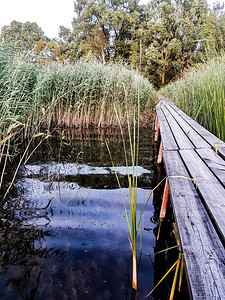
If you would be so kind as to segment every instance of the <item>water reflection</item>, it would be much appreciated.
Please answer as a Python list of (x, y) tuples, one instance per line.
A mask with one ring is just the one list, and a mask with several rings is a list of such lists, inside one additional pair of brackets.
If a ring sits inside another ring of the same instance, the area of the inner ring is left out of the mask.
[[(50, 144), (43, 145), (35, 155), (30, 164), (20, 170), (20, 176), (16, 182), (14, 195), (4, 203), (0, 211), (1, 216), (0, 227), (1, 242), (0, 271), (0, 299), (131, 299), (132, 295), (130, 279), (130, 247), (128, 239), (128, 231), (121, 193), (116, 184), (114, 175), (104, 142), (94, 141), (70, 141), (70, 145), (62, 145), (60, 153), (56, 140)], [(155, 241), (152, 229), (155, 225), (149, 220), (153, 213), (153, 208), (150, 200), (143, 218), (143, 252), (138, 274), (139, 282), (139, 289), (135, 299), (142, 299), (153, 285), (153, 274), (152, 265), (146, 253), (152, 252)], [(143, 139), (143, 145), (140, 151), (143, 155), (138, 170), (139, 179), (138, 198), (144, 204), (151, 190), (151, 185), (149, 181), (153, 175), (151, 167), (151, 157), (149, 153), (149, 144), (144, 140), (150, 138), (148, 131)], [(111, 148), (116, 150), (117, 169), (122, 183), (122, 192), (125, 203), (129, 204), (129, 192), (127, 186), (127, 170), (123, 166), (124, 160), (117, 146), (110, 144)], [(100, 155), (103, 160), (100, 164)]]
[(32, 299), (39, 285), (39, 279), (43, 269), (43, 265), (42, 261), (49, 261), (52, 259), (58, 262), (63, 262), (69, 254), (68, 252), (48, 246), (46, 241), (46, 237), (51, 235), (51, 233), (35, 226), (24, 226), (23, 220), (15, 216), (7, 218), (7, 216), (1, 214), (0, 228), (1, 238), (0, 274), (1, 278), (0, 285), (1, 286), (0, 293), (1, 299), (18, 299), (19, 297), (17, 291), (22, 299)]

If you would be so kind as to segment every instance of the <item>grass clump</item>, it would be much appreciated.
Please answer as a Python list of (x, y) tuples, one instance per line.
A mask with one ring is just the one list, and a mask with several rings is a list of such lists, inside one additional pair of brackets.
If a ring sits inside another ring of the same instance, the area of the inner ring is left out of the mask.
[(165, 96), (173, 99), (175, 104), (202, 125), (219, 137), (220, 139), (225, 140), (225, 54), (220, 57), (212, 59), (208, 63), (200, 65), (188, 71), (183, 78), (178, 80), (174, 83), (170, 84), (161, 90), (161, 93)]

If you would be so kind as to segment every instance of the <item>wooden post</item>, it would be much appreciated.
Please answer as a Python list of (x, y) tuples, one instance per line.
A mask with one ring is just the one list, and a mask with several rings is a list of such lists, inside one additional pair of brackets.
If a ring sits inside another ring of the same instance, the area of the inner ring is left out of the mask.
[(167, 207), (169, 195), (169, 190), (168, 177), (166, 180), (163, 196), (161, 208), (160, 215), (160, 222), (157, 238), (158, 241), (159, 237), (161, 226), (162, 221), (165, 219)]
[(158, 156), (157, 163), (158, 165), (162, 163), (163, 153), (163, 145), (161, 140)]
[(161, 166), (159, 165), (157, 165), (157, 185), (161, 182), (162, 178), (161, 180)]
[(154, 138), (154, 142), (157, 142), (158, 141), (159, 131), (158, 117), (156, 114), (155, 123), (154, 131), (155, 133)]
[(152, 124), (152, 131), (155, 131), (156, 127), (156, 124), (158, 121), (157, 113)]
[(156, 115), (155, 120), (155, 124), (154, 129), (156, 132), (156, 128), (158, 124), (158, 116)]
[(155, 133), (154, 142), (157, 142), (158, 141), (159, 133), (159, 126), (157, 123)]
[(158, 151), (158, 147), (157, 143), (152, 144), (154, 145), (154, 163), (155, 165), (157, 161)]

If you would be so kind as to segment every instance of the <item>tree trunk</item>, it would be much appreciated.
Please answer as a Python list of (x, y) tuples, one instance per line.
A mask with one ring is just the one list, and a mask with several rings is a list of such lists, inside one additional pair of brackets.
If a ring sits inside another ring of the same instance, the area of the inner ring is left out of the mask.
[(164, 58), (164, 54), (163, 41), (161, 47), (162, 47), (161, 50), (161, 54), (163, 66), (162, 73), (162, 80), (161, 78), (162, 82), (161, 80), (163, 86), (165, 82), (165, 71)]
[(167, 43), (165, 52), (165, 56), (164, 54), (164, 50), (163, 43), (162, 41), (162, 46), (161, 53), (163, 65), (162, 74), (162, 85), (166, 84), (165, 83), (166, 66), (167, 58), (167, 51), (169, 43), (169, 39), (170, 37), (167, 38)]
[(185, 50), (182, 57), (181, 70), (182, 76), (184, 71), (184, 67), (185, 59), (186, 51)]
[(191, 54), (191, 49), (189, 49), (188, 54), (186, 66), (186, 68), (188, 68)]
[(165, 83), (165, 74), (166, 70), (165, 65), (163, 65), (162, 76), (162, 85), (166, 84)]

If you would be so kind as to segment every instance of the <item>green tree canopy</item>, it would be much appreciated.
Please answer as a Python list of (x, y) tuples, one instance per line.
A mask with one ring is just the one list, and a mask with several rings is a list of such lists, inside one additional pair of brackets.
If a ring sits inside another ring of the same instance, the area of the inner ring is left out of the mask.
[(151, 0), (147, 5), (141, 5), (135, 0), (74, 0), (74, 10), (73, 29), (71, 30), (63, 26), (59, 27), (59, 38), (56, 44), (43, 43), (43, 41), (49, 42), (46, 38), (41, 28), (35, 23), (28, 22), (24, 23), (14, 21), (8, 26), (3, 27), (0, 37), (0, 41), (7, 40), (13, 40), (18, 42), (26, 49), (43, 48), (41, 51), (55, 53), (50, 59), (55, 60), (72, 62), (80, 58), (94, 58), (103, 63), (122, 60), (133, 68), (137, 68), (157, 86), (165, 84), (182, 76), (185, 70), (194, 64), (205, 61), (209, 58), (219, 54), (225, 50), (225, 21), (224, 6), (216, 2), (210, 10), (206, 0)]
[(18, 42), (26, 49), (32, 49), (35, 45), (36, 42), (40, 40), (45, 40), (46, 38), (42, 29), (38, 26), (36, 22), (29, 22), (22, 23), (14, 20), (7, 26), (3, 26), (2, 28), (0, 37), (0, 41), (13, 41)]
[(60, 60), (64, 61), (67, 60), (68, 60), (71, 62), (77, 59), (78, 57), (78, 50), (74, 34), (74, 32), (70, 30), (70, 29), (63, 26), (60, 26), (59, 29), (59, 41), (60, 55), (61, 53)]
[(59, 60), (60, 55), (60, 51), (59, 47), (57, 43), (53, 41), (48, 42), (40, 40), (41, 41), (36, 42), (34, 50), (34, 53), (44, 60), (51, 61), (55, 60), (55, 61)]
[(75, 13), (76, 15), (73, 21), (73, 25), (76, 42), (80, 50), (80, 55), (85, 56), (91, 53), (94, 56), (103, 62), (117, 59), (128, 59), (130, 54), (130, 49), (131, 45), (139, 19), (140, 9), (138, 2), (140, 1), (130, 0), (78, 0), (74, 2)]
[(135, 68), (139, 64), (138, 57), (142, 56), (141, 70), (158, 86), (159, 86), (177, 78), (179, 76), (183, 74), (185, 68), (199, 59), (196, 54), (201, 47), (201, 29), (206, 19), (208, 19), (208, 9), (206, 1), (189, 0), (152, 0), (145, 8), (145, 16), (142, 20), (136, 33), (135, 41), (132, 46), (131, 63)]

